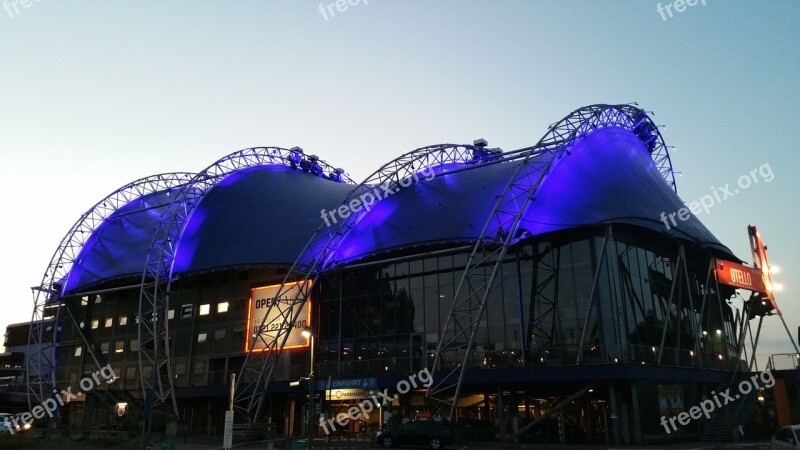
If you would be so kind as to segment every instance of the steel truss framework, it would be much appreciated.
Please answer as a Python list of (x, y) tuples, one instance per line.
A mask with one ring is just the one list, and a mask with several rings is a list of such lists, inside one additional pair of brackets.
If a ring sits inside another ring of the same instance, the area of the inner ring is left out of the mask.
[[(693, 338), (689, 345), (692, 349), (688, 360), (691, 367), (702, 367), (709, 366), (710, 361), (703, 360), (703, 356), (709, 356), (701, 350), (700, 338), (704, 329), (708, 329), (708, 324), (703, 324), (703, 317), (707, 322), (710, 315), (707, 308), (718, 308), (714, 313), (724, 322), (723, 300), (720, 294), (719, 285), (714, 274), (713, 255), (706, 252), (709, 263), (705, 273), (695, 273), (697, 277), (705, 275), (703, 280), (690, 276), (684, 243), (675, 240), (677, 254), (663, 259), (671, 264), (672, 279), (663, 279), (669, 283), (669, 294), (655, 293), (659, 298), (659, 304), (664, 306), (660, 312), (664, 320), (657, 353), (653, 356), (655, 364), (662, 365), (665, 348), (669, 347), (673, 348), (672, 364), (682, 365), (687, 358), (679, 354), (681, 348), (681, 335), (688, 331)], [(598, 314), (599, 282), (605, 264), (610, 265), (617, 283), (610, 287), (616, 291), (611, 296), (611, 304), (614, 323), (620, 328), (615, 332), (619, 351), (618, 357), (625, 361), (639, 362), (635, 355), (628, 355), (629, 349), (627, 338), (630, 332), (625, 330), (624, 301), (639, 307), (640, 314), (644, 317), (644, 312), (631, 282), (630, 272), (625, 265), (623, 256), (632, 248), (628, 246), (620, 252), (617, 248), (617, 241), (613, 238), (612, 225), (606, 225), (603, 241), (595, 262), (596, 266), (585, 319), (579, 344), (576, 365), (583, 362), (586, 339), (593, 313)], [(728, 360), (732, 354), (739, 354), (745, 343), (743, 337), (729, 336), (724, 327), (720, 327), (720, 340), (725, 343), (724, 356)], [(680, 303), (679, 299), (687, 299), (688, 304), (670, 311), (669, 305), (676, 305)], [(666, 339), (670, 330), (675, 335), (670, 337), (674, 345), (666, 346)], [(694, 282), (701, 295), (698, 299), (691, 286)], [(731, 322), (731, 331), (736, 330), (738, 321)], [(680, 324), (688, 324), (688, 329), (682, 329)]]
[[(515, 236), (523, 208), (517, 203), (529, 200), (528, 190), (532, 184), (538, 186), (552, 161), (564, 154), (558, 150), (568, 147), (577, 138), (595, 129), (608, 126), (623, 127), (637, 134), (650, 152), (657, 167), (669, 186), (675, 189), (675, 182), (667, 149), (657, 127), (641, 109), (628, 105), (595, 105), (577, 110), (551, 128), (547, 135), (535, 146), (500, 155), (492, 153), (487, 156), (483, 148), (464, 145), (445, 144), (417, 149), (385, 165), (360, 184), (348, 195), (343, 204), (361, 200), (378, 186), (395, 187), (412, 176), (424, 167), (439, 167), (439, 175), (458, 171), (445, 168), (448, 163), (490, 164), (522, 159), (491, 215), (471, 256), (465, 273), (484, 267), (492, 259), (496, 262), (489, 277), (480, 274), (486, 295), (510, 243), (522, 236)], [(259, 340), (268, 349), (265, 356), (248, 353), (236, 386), (236, 408), (254, 423), (260, 415), (269, 383), (288, 336), (289, 325), (296, 321), (318, 278), (320, 273), (337, 265), (333, 258), (338, 248), (353, 228), (368, 212), (361, 210), (344, 221), (329, 227), (321, 225), (287, 274), (274, 299), (280, 298), (291, 288), (298, 286), (292, 302), (284, 302), (277, 312), (268, 311), (259, 327), (263, 330), (269, 316), (280, 331), (267, 337), (260, 335), (253, 336), (251, 350)], [(474, 311), (471, 304), (474, 294), (458, 304)], [(484, 252), (483, 263), (476, 263), (478, 250)], [(462, 325), (457, 335), (465, 335)], [(442, 382), (435, 386), (442, 393)], [(474, 325), (480, 318), (467, 321)], [(271, 308), (282, 303), (273, 301)], [(474, 340), (474, 331), (468, 334)], [(440, 357), (441, 351), (437, 351), (437, 361)]]
[[(669, 154), (658, 129), (643, 110), (631, 105), (593, 105), (576, 110), (552, 126), (542, 139), (527, 151), (525, 157), (512, 175), (487, 219), (480, 236), (474, 246), (458, 285), (434, 360), (434, 370), (442, 371), (425, 395), (441, 408), (451, 421), (455, 420), (463, 379), (476, 335), (495, 279), (511, 245), (528, 236), (525, 230), (519, 228), (521, 220), (553, 165), (569, 154), (569, 149), (578, 139), (599, 128), (616, 127), (627, 129), (637, 135), (650, 153), (658, 170), (671, 188), (676, 189)], [(458, 363), (443, 364), (445, 360)]]
[[(770, 308), (763, 306), (764, 298), (754, 295), (731, 315), (724, 312), (724, 302), (714, 270), (715, 256), (707, 252), (704, 253), (708, 265), (705, 271), (690, 271), (685, 243), (675, 239), (674, 254), (660, 256), (661, 262), (668, 262), (671, 278), (664, 278), (666, 285), (652, 294), (658, 296), (661, 315), (664, 319), (658, 343), (651, 349), (659, 351), (650, 355), (649, 343), (646, 350), (650, 361), (658, 365), (664, 364), (664, 356), (672, 359), (665, 364), (705, 368), (718, 368), (724, 366), (731, 371), (731, 382), (718, 385), (717, 392), (732, 389), (743, 379), (741, 372), (758, 370), (755, 359), (763, 318)], [(615, 361), (639, 363), (643, 353), (633, 354), (627, 338), (631, 332), (625, 326), (628, 314), (624, 311), (626, 302), (633, 308), (638, 306), (642, 318), (644, 314), (636, 292), (631, 283), (631, 276), (623, 257), (634, 248), (629, 245), (619, 248), (613, 234), (613, 226), (606, 223), (599, 249), (593, 256), (594, 273), (576, 358), (573, 364), (583, 364), (593, 316), (599, 314), (599, 292), (605, 266), (613, 276), (607, 280), (611, 292), (608, 313), (616, 329), (611, 332), (615, 338), (613, 345)], [(554, 286), (559, 275), (558, 262), (560, 248), (543, 245), (534, 261), (534, 277), (539, 273), (544, 275), (540, 279), (534, 278), (537, 311), (529, 326), (529, 333), (541, 338), (543, 349), (553, 344), (559, 326), (559, 295)], [(713, 414), (704, 434), (705, 439), (718, 439), (717, 429), (726, 432), (742, 418), (741, 411), (747, 402), (741, 401), (732, 414)], [(730, 328), (718, 324), (721, 354), (702, 347), (700, 341), (704, 330), (712, 330), (710, 316), (717, 316), (723, 323), (729, 320)], [(547, 414), (517, 431), (515, 437), (545, 418)], [(681, 346), (681, 335), (691, 336), (690, 341)], [(751, 321), (757, 317), (759, 324), (755, 328)], [(540, 324), (550, 318), (546, 329)], [(669, 305), (682, 305), (672, 310)], [(669, 335), (671, 344), (667, 345), (666, 339)], [(592, 248), (597, 248), (593, 239)], [(563, 359), (562, 363), (573, 363)], [(574, 395), (565, 401), (573, 400)]]
[[(672, 278), (668, 280), (668, 294), (653, 293), (659, 296), (659, 304), (664, 305), (679, 303), (678, 298), (688, 298), (688, 310), (681, 308), (671, 312), (666, 305), (660, 311), (661, 317), (670, 318), (664, 322), (659, 341), (658, 352), (652, 356), (655, 363), (660, 365), (663, 361), (664, 349), (673, 347), (673, 364), (683, 365), (683, 358), (678, 355), (682, 330), (678, 324), (687, 323), (694, 339), (690, 344), (693, 354), (688, 359), (691, 366), (706, 367), (710, 361), (702, 359), (705, 353), (701, 351), (700, 338), (704, 329), (709, 329), (708, 324), (701, 323), (704, 317), (708, 320), (707, 308), (719, 308), (712, 313), (721, 319), (726, 317), (717, 281), (714, 276), (713, 255), (707, 253), (710, 267), (703, 273), (694, 274), (698, 276), (705, 275), (704, 281), (690, 276), (683, 242), (675, 241), (677, 254), (664, 259), (672, 264)], [(593, 259), (595, 268), (582, 328), (575, 364), (582, 364), (586, 355), (587, 340), (592, 334), (591, 321), (600, 310), (598, 305), (601, 278), (606, 264), (617, 282), (612, 283), (611, 308), (608, 312), (613, 318), (613, 323), (618, 327), (625, 325), (624, 303), (628, 302), (634, 307), (638, 307), (641, 316), (645, 315), (636, 292), (631, 283), (630, 273), (622, 258), (632, 248), (628, 245), (621, 251), (617, 250), (617, 242), (614, 238), (612, 225), (608, 224), (604, 228), (603, 239), (599, 250)], [(530, 333), (542, 339), (542, 347), (552, 346), (558, 323), (558, 295), (553, 288), (553, 293), (548, 296), (544, 287), (552, 284), (559, 275), (557, 267), (543, 259), (537, 261), (538, 267), (535, 271), (546, 272), (544, 280), (537, 283), (537, 294), (543, 297), (535, 300), (538, 307), (536, 317), (531, 320)], [(737, 360), (742, 353), (747, 354), (747, 344), (743, 335), (749, 325), (740, 320), (748, 313), (739, 314), (738, 309), (731, 319), (731, 336), (725, 328), (720, 328), (720, 339), (726, 343), (725, 358)], [(615, 356), (626, 361), (639, 362), (635, 355), (628, 355), (628, 345), (626, 338), (630, 332), (622, 328), (613, 331), (618, 340), (614, 343), (619, 350)], [(702, 295), (698, 297), (693, 294), (691, 282), (696, 282)], [(757, 334), (754, 342), (750, 335), (750, 349), (753, 354), (759, 340)], [(539, 324), (552, 315), (548, 330)], [(669, 332), (674, 333), (670, 341), (678, 343), (670, 346), (665, 344)], [(556, 252), (555, 261), (559, 250), (548, 247), (545, 252)], [(695, 317), (689, 310), (694, 311)]]
[[(756, 358), (757, 348), (765, 315), (778, 315), (795, 351), (792, 359), (800, 359), (800, 351), (776, 302), (772, 288), (771, 268), (767, 259), (767, 248), (763, 243), (756, 227), (748, 225), (748, 231), (754, 268), (759, 271), (767, 288), (767, 292), (751, 292), (750, 299), (744, 300), (741, 311), (737, 309), (733, 319), (732, 331), (739, 335), (735, 348), (735, 360), (737, 364), (732, 374), (730, 383), (717, 386), (717, 392), (727, 389), (734, 393), (738, 383), (745, 379), (745, 372), (759, 371)], [(747, 405), (755, 402), (754, 398), (757, 392), (754, 388), (750, 393), (743, 394), (735, 409), (727, 408), (725, 413), (719, 413), (712, 416), (702, 438), (707, 441), (718, 440), (733, 428), (746, 424)], [(758, 316), (758, 321), (754, 332), (751, 320)], [(769, 370), (774, 369), (772, 356), (766, 368)], [(749, 357), (747, 352), (748, 344), (751, 351)], [(715, 269), (712, 264), (710, 271)], [(718, 277), (714, 279), (719, 284)]]
[[(61, 312), (65, 305), (63, 299), (69, 287), (64, 284), (75, 261), (89, 238), (100, 224), (122, 207), (132, 201), (152, 193), (173, 189), (188, 182), (194, 174), (190, 173), (167, 173), (147, 177), (128, 183), (101, 200), (81, 216), (62, 239), (49, 263), (39, 286), (32, 288), (34, 305), (28, 341), (26, 364), (26, 380), (28, 387), (28, 402), (30, 408), (53, 396), (52, 390), (57, 388), (56, 365), (56, 349), (61, 318)], [(93, 350), (93, 346), (89, 343), (76, 322), (75, 327), (99, 369), (101, 365)], [(74, 322), (74, 316), (68, 315)]]
[(178, 413), (174, 392), (172, 371), (170, 361), (170, 345), (168, 329), (169, 298), (175, 257), (185, 227), (193, 213), (208, 193), (221, 181), (233, 173), (253, 167), (275, 165), (291, 167), (318, 176), (324, 176), (346, 183), (353, 183), (346, 174), (311, 155), (305, 156), (300, 148), (287, 149), (276, 147), (256, 147), (237, 151), (217, 161), (191, 178), (181, 189), (162, 215), (162, 219), (155, 231), (142, 275), (139, 306), (138, 337), (140, 342), (139, 363), (146, 418), (149, 430), (151, 413), (161, 405), (167, 405), (166, 415), (177, 417)]
[[(290, 289), (297, 290), (289, 302), (272, 301), (258, 329), (275, 329), (280, 330), (267, 335), (259, 334), (252, 336), (252, 340), (235, 389), (235, 409), (252, 423), (257, 421), (261, 413), (268, 388), (273, 373), (289, 335), (290, 325), (295, 322), (321, 273), (336, 266), (334, 259), (335, 253), (354, 227), (368, 214), (367, 208), (360, 208), (357, 212), (329, 227), (323, 223), (312, 236), (286, 275), (274, 299), (283, 298)], [(348, 205), (352, 202), (363, 202), (371, 195), (379, 199), (384, 192), (393, 192), (397, 187), (409, 187), (422, 169), (433, 168), (437, 176), (462, 169), (464, 164), (482, 164), (499, 162), (504, 158), (481, 147), (452, 144), (441, 144), (417, 149), (401, 156), (381, 167), (353, 189), (343, 201), (341, 205)], [(267, 350), (259, 353), (252, 351), (258, 344)]]
[[(527, 335), (536, 340), (530, 345), (543, 348), (551, 344), (556, 338), (559, 326), (558, 301), (558, 284), (561, 250), (548, 244), (541, 252), (534, 246), (533, 272), (535, 293), (533, 312), (533, 319), (529, 321)], [(544, 358), (547, 354), (541, 354), (539, 358)], [(548, 323), (550, 316), (554, 317)]]

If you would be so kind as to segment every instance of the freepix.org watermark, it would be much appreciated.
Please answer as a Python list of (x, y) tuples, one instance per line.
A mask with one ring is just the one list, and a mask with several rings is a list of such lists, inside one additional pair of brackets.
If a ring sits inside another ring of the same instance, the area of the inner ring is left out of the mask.
[[(768, 369), (738, 383), (738, 393), (732, 393), (730, 388), (720, 392), (711, 391), (712, 398), (704, 400), (698, 405), (692, 406), (688, 412), (684, 411), (675, 416), (668, 418), (664, 416), (661, 417), (661, 423), (668, 435), (677, 430), (679, 425), (686, 427), (693, 420), (700, 419), (703, 415), (707, 419), (711, 418), (711, 413), (717, 409), (734, 402), (740, 399), (742, 395), (746, 395), (761, 388), (769, 388), (773, 387), (775, 383), (775, 379), (770, 370)], [(760, 380), (761, 386), (758, 385)]]
[[(319, 4), (318, 9), (323, 18), (327, 21), (331, 18), (334, 18), (336, 15), (334, 11), (334, 7), (338, 12), (344, 13), (351, 6), (355, 6), (359, 4), (362, 0), (336, 0), (335, 2), (331, 2), (326, 5), (322, 3)], [(368, 5), (368, 0), (363, 0), (364, 5)]]
[(14, 18), (15, 16), (20, 14), (20, 7), (27, 9), (31, 7), (34, 2), (38, 3), (42, 0), (3, 0), (2, 8), (6, 11), (10, 18)]
[(62, 407), (98, 386), (103, 380), (106, 384), (110, 384), (116, 381), (117, 377), (110, 365), (106, 365), (81, 380), (79, 384), (81, 391), (76, 393), (72, 392), (71, 386), (59, 392), (56, 388), (52, 390), (53, 397), (44, 400), (40, 405), (34, 406), (30, 412), (25, 412), (10, 419), (7, 416), (4, 420), (4, 425), (13, 435), (16, 430), (24, 429), (24, 425), (30, 425), (34, 419), (42, 419), (46, 415), (53, 419), (54, 414), (58, 407)]
[(674, 16), (672, 10), (674, 9), (676, 13), (681, 13), (685, 11), (687, 7), (691, 7), (695, 6), (699, 3), (706, 7), (706, 0), (677, 0), (667, 3), (666, 5), (662, 5), (662, 3), (658, 3), (656, 9), (662, 18), (663, 21), (666, 21)]
[(393, 395), (388, 394), (388, 388), (377, 392), (369, 391), (369, 397), (362, 400), (355, 406), (349, 408), (347, 413), (340, 413), (334, 418), (326, 419), (320, 416), (319, 423), (326, 435), (330, 435), (332, 431), (336, 428), (334, 422), (341, 427), (347, 426), (349, 420), (356, 421), (362, 418), (365, 420), (369, 418), (371, 412), (386, 405), (391, 405), (392, 401), (402, 395), (407, 393), (412, 389), (423, 387), (429, 387), (433, 380), (432, 375), (427, 367), (417, 373), (411, 374), (408, 380), (400, 380), (395, 387), (397, 392)]
[(352, 214), (356, 214), (363, 208), (368, 212), (375, 203), (384, 199), (398, 192), (401, 188), (405, 188), (420, 181), (420, 175), (425, 176), (424, 181), (430, 181), (435, 177), (435, 173), (432, 167), (426, 167), (418, 173), (414, 173), (411, 177), (402, 178), (399, 182), (399, 187), (393, 186), (391, 181), (387, 181), (369, 191), (362, 194), (357, 198), (351, 199), (349, 203), (341, 205), (333, 211), (321, 210), (321, 217), (328, 227), (338, 222), (338, 219), (346, 219)]
[(737, 179), (737, 187), (731, 187), (729, 182), (720, 188), (710, 187), (712, 194), (708, 194), (701, 197), (697, 200), (687, 204), (687, 206), (670, 213), (662, 212), (660, 218), (667, 230), (678, 226), (676, 218), (681, 221), (686, 221), (691, 217), (690, 212), (695, 215), (703, 211), (708, 214), (713, 206), (726, 200), (738, 194), (741, 190), (745, 190), (761, 181), (768, 183), (774, 179), (774, 173), (769, 163), (765, 163), (756, 169), (750, 170), (748, 174), (744, 174)]

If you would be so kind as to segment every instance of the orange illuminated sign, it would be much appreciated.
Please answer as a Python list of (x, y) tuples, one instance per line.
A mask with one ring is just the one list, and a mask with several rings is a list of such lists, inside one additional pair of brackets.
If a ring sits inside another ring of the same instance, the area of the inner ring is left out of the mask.
[[(252, 343), (254, 352), (269, 351), (277, 338), (283, 340), (287, 329), (289, 334), (284, 346), (284, 350), (308, 348), (310, 344), (310, 339), (303, 336), (302, 331), (311, 325), (311, 299), (310, 294), (297, 315), (298, 301), (303, 297), (298, 295), (301, 288), (309, 289), (311, 282), (307, 281), (304, 286), (299, 283), (286, 284), (279, 297), (276, 297), (282, 285), (274, 285), (254, 288), (250, 289), (247, 324), (248, 335), (245, 340), (245, 352), (249, 351)], [(291, 323), (296, 314), (297, 320)]]
[(739, 288), (762, 293), (766, 292), (766, 287), (763, 280), (760, 269), (753, 268), (740, 264), (719, 259), (716, 259), (716, 274), (720, 283)]
[(771, 273), (769, 263), (767, 257), (767, 247), (763, 242), (756, 226), (748, 226), (748, 232), (750, 236), (751, 249), (754, 263), (760, 273), (760, 278), (765, 288), (763, 292), (766, 299), (770, 302), (770, 306), (774, 309), (778, 310), (778, 314), (780, 314), (773, 293), (773, 287), (771, 279)]

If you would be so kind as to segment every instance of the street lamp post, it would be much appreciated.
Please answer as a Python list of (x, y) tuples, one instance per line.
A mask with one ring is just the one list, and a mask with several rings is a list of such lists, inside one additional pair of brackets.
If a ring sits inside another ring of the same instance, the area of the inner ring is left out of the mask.
[(310, 340), (310, 366), (308, 378), (308, 400), (307, 423), (307, 450), (312, 450), (314, 435), (314, 423), (313, 418), (314, 412), (315, 372), (315, 359), (314, 348), (315, 342), (313, 331), (309, 328), (304, 328), (301, 333), (303, 337)]

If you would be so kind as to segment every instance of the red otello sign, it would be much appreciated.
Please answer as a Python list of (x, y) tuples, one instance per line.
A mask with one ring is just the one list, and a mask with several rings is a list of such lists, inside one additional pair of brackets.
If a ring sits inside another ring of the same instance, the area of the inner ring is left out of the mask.
[(720, 283), (739, 288), (766, 294), (767, 290), (760, 270), (732, 262), (719, 259), (716, 259), (716, 274)]

